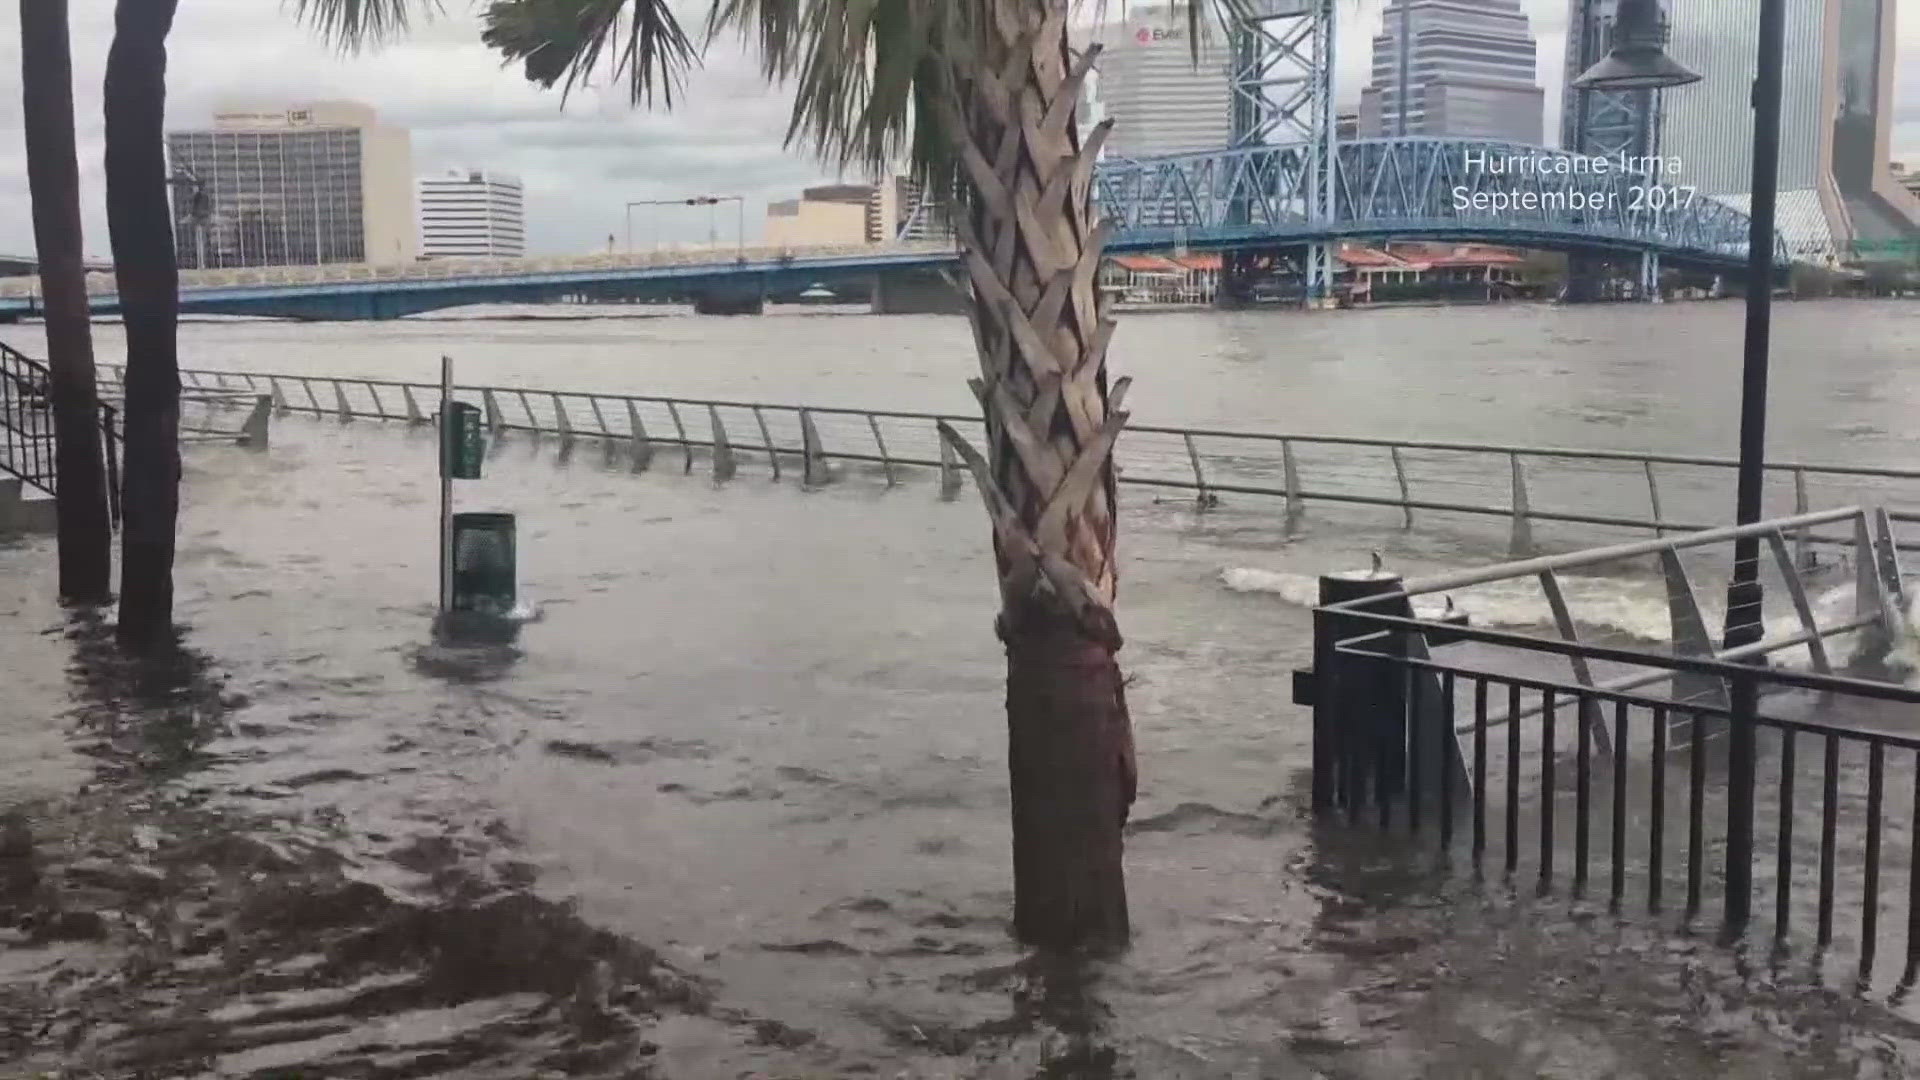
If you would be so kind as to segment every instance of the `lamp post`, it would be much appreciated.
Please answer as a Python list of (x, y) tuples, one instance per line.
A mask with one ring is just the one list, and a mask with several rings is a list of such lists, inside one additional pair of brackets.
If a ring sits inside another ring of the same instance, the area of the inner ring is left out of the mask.
[[(1753, 87), (1752, 194), (1748, 251), (1736, 524), (1744, 526), (1759, 522), (1762, 510), (1766, 442), (1767, 398), (1785, 27), (1785, 0), (1759, 0), (1757, 75)], [(1731, 678), (1730, 708), (1726, 919), (1729, 929), (1741, 929), (1749, 919), (1751, 902), (1757, 679), (1744, 675)], [(1664, 55), (1667, 30), (1656, 0), (1621, 0), (1612, 51), (1572, 84), (1579, 89), (1643, 89), (1682, 85), (1701, 78)], [(1758, 579), (1759, 537), (1737, 539), (1729, 591), (1724, 643), (1728, 651), (1759, 642), (1763, 636), (1763, 595)]]
[(627, 246), (630, 253), (632, 248), (632, 208), (642, 206), (706, 206), (710, 208), (709, 246), (713, 246), (717, 240), (712, 208), (722, 203), (731, 202), (737, 204), (737, 256), (744, 259), (744, 197), (737, 195), (723, 196), (695, 196), (671, 199), (639, 200), (626, 203)]

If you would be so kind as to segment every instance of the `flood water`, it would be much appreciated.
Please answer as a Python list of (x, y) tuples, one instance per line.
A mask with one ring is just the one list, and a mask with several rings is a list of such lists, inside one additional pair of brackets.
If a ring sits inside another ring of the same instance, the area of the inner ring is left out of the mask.
[[(1716, 944), (1709, 930), (1441, 870), (1403, 844), (1307, 817), (1308, 712), (1290, 704), (1293, 669), (1308, 664), (1312, 576), (1363, 564), (1372, 550), (1409, 575), (1499, 560), (1501, 529), (1440, 519), (1405, 532), (1395, 511), (1314, 512), (1291, 534), (1272, 503), (1232, 499), (1202, 515), (1188, 501), (1126, 491), (1121, 609), (1142, 780), (1127, 849), (1136, 944), (1122, 959), (1072, 971), (1033, 966), (1011, 942), (1002, 676), (985, 520), (971, 494), (947, 504), (925, 473), (887, 484), (859, 469), (812, 493), (749, 466), (725, 486), (667, 463), (640, 475), (594, 446), (508, 437), (459, 505), (518, 513), (522, 592), (543, 610), (511, 651), (453, 655), (426, 646), (435, 585), (433, 439), (425, 430), (294, 417), (276, 420), (270, 451), (191, 447), (183, 489), (179, 616), (198, 667), (131, 671), (53, 604), (52, 544), (31, 539), (0, 548), (0, 814), (0, 946), (0, 1073), (257, 1077), (1434, 1077), (1903, 1076), (1920, 1066), (1920, 1012), (1885, 975), (1860, 988), (1819, 957)], [(1113, 346), (1140, 422), (1723, 454), (1735, 446), (1740, 310), (1718, 305), (1128, 316)], [(424, 319), (384, 324), (191, 323), (181, 329), (189, 367), (432, 380), (447, 353), (465, 382), (902, 409), (965, 410), (969, 339), (960, 319), (807, 314), (754, 318)], [(1774, 453), (1861, 464), (1920, 465), (1920, 307), (1810, 302), (1778, 310)], [(1574, 601), (1613, 602), (1617, 624), (1666, 617), (1661, 596), (1632, 583), (1574, 580)], [(41, 356), (37, 327), (0, 327), (0, 340)], [(1512, 624), (1545, 617), (1532, 609), (1485, 613)], [(101, 357), (115, 359), (117, 327), (100, 327)]]

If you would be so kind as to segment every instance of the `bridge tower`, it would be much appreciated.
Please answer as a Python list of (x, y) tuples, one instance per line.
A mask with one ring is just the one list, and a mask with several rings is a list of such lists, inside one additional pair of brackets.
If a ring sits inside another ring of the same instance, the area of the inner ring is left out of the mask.
[[(1583, 91), (1568, 86), (1562, 106), (1561, 147), (1588, 156), (1647, 158), (1658, 153), (1661, 97), (1657, 91)], [(1618, 0), (1570, 0), (1566, 71), (1574, 74), (1588, 69), (1608, 52)], [(1567, 300), (1589, 301), (1597, 298), (1602, 284), (1609, 276), (1609, 263), (1600, 257), (1576, 255), (1570, 259)], [(1636, 277), (1642, 298), (1657, 298), (1658, 258), (1650, 255), (1641, 261)]]
[[(1333, 93), (1336, 0), (1253, 0), (1248, 16), (1232, 28), (1233, 40), (1230, 148), (1239, 149), (1272, 145), (1298, 147), (1308, 179), (1303, 210), (1310, 221), (1332, 222), (1335, 218), (1336, 111)], [(1245, 249), (1229, 252), (1223, 260), (1221, 294), (1240, 303), (1250, 298), (1253, 277), (1273, 267), (1274, 253)], [(1309, 244), (1303, 261), (1302, 276), (1309, 306), (1326, 302), (1332, 295), (1335, 272), (1334, 241)], [(1251, 224), (1251, 208), (1243, 197), (1228, 208), (1230, 224)]]

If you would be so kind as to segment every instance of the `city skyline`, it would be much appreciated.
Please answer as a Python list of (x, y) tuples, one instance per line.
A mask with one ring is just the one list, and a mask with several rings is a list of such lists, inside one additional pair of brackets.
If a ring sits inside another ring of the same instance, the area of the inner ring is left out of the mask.
[[(559, 94), (537, 90), (480, 44), (475, 14), (461, 8), (416, 28), (408, 40), (382, 50), (343, 56), (291, 21), (281, 8), (248, 0), (208, 0), (181, 8), (170, 43), (169, 128), (203, 125), (223, 98), (346, 98), (367, 102), (386, 120), (413, 132), (415, 170), (423, 173), (480, 162), (524, 178), (531, 255), (601, 250), (621, 228), (622, 205), (628, 200), (716, 194), (745, 196), (750, 237), (758, 231), (767, 204), (836, 177), (810, 155), (782, 149), (790, 93), (767, 90), (753, 59), (727, 39), (714, 44), (704, 68), (692, 74), (674, 112), (633, 111), (619, 88), (578, 88), (563, 112)], [(103, 259), (108, 252), (101, 171), (100, 85), (111, 28), (111, 9), (77, 6), (72, 10), (76, 104), (88, 256)], [(0, 4), (0, 252), (32, 251), (21, 128), (17, 9)], [(1920, 5), (1908, 4), (1899, 28), (1893, 156), (1920, 162)], [(1370, 65), (1371, 37), (1379, 28), (1383, 0), (1351, 6), (1341, 0), (1340, 106), (1351, 109)], [(1538, 40), (1547, 117), (1558, 117), (1567, 0), (1522, 0)], [(662, 233), (670, 240), (705, 239), (706, 214), (690, 209), (678, 222), (663, 214)], [(1553, 142), (1559, 125), (1549, 118), (1546, 133)]]

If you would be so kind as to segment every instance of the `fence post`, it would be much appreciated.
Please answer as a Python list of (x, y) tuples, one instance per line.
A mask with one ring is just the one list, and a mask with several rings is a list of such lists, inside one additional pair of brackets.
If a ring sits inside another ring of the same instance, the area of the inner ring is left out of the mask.
[[(1809, 530), (1800, 530), (1796, 536), (1795, 563), (1805, 571), (1810, 571), (1814, 569), (1815, 556), (1808, 536)], [(1794, 474), (1796, 515), (1803, 515), (1809, 512), (1809, 502), (1805, 469), (1795, 469)]]
[[(1716, 648), (1688, 574), (1678, 554), (1672, 549), (1663, 549), (1659, 555), (1669, 601), (1672, 646), (1676, 656), (1710, 660), (1716, 657)], [(1715, 677), (1676, 672), (1672, 678), (1671, 695), (1676, 701), (1689, 702), (1704, 698), (1719, 708), (1728, 708), (1729, 701), (1724, 680)]]
[(1807, 645), (1813, 669), (1817, 674), (1832, 674), (1833, 670), (1804, 586), (1781, 531), (1775, 528), (1767, 534), (1766, 538), (1777, 568), (1781, 574), (1802, 630), (1810, 636)]
[(943, 501), (951, 501), (958, 496), (961, 483), (960, 464), (952, 445), (943, 437), (939, 441), (940, 451), (940, 496)]
[(572, 444), (574, 437), (571, 421), (561, 397), (558, 393), (549, 393), (554, 408), (556, 420), (556, 426), (563, 443)]
[(323, 415), (325, 411), (324, 407), (320, 404), (312, 384), (312, 380), (306, 377), (299, 377), (302, 388), (309, 401), (312, 411), (317, 418)]
[(370, 399), (372, 401), (375, 415), (382, 420), (388, 419), (384, 404), (377, 391), (377, 387), (370, 381), (363, 380), (362, 385), (368, 390)]
[(716, 406), (708, 405), (712, 427), (712, 453), (713, 475), (718, 482), (731, 479), (735, 473), (736, 465), (729, 439)]
[(1190, 433), (1185, 433), (1183, 438), (1195, 477), (1197, 492), (1197, 507), (1203, 510), (1216, 504), (1217, 500), (1208, 490), (1201, 463), (1193, 437)]
[(1906, 594), (1905, 581), (1899, 559), (1899, 549), (1891, 518), (1884, 506), (1874, 510), (1878, 549), (1880, 558), (1879, 565), (1880, 577), (1893, 604), (1895, 619), (1889, 621), (1896, 627), (1906, 614), (1908, 598)]
[[(1550, 569), (1541, 572), (1538, 577), (1560, 636), (1568, 644), (1578, 644), (1579, 640), (1577, 629), (1554, 571)], [(1581, 695), (1578, 721), (1591, 731), (1594, 743), (1603, 754), (1611, 755), (1611, 740), (1601, 719), (1597, 704), (1585, 695)], [(1592, 689), (1596, 685), (1586, 657), (1577, 653), (1568, 657), (1575, 679), (1581, 687)]]
[(420, 410), (409, 385), (403, 384), (402, 388), (407, 420), (410, 426), (425, 423), (426, 419)]
[(115, 420), (117, 411), (113, 405), (102, 403), (100, 407), (104, 439), (104, 451), (108, 500), (111, 522), (116, 528), (120, 525), (122, 512), (119, 461), (116, 445), (118, 437)]
[(634, 400), (628, 398), (625, 403), (630, 423), (630, 441), (634, 472), (643, 472), (649, 467), (653, 456), (653, 450)]
[(684, 457), (684, 463), (683, 474), (690, 474), (693, 463), (693, 456), (692, 445), (675, 402), (668, 399), (665, 403), (675, 427), (678, 439), (683, 449)]
[(503, 432), (505, 427), (503, 416), (492, 388), (484, 388), (482, 392), (483, 407), (490, 437), (498, 438)]
[(888, 487), (894, 486), (896, 482), (893, 467), (880, 427), (874, 414), (868, 412), (867, 417), (880, 454), (884, 474)]
[(1666, 529), (1664, 523), (1664, 513), (1653, 461), (1649, 459), (1642, 462), (1647, 480), (1655, 531), (1657, 539), (1664, 539)]
[(342, 384), (339, 380), (330, 380), (333, 384), (336, 394), (338, 418), (342, 422), (349, 422), (352, 418), (352, 412)]
[(777, 482), (781, 477), (781, 471), (777, 453), (763, 414), (761, 406), (753, 405), (752, 410), (762, 437), (764, 446), (768, 455), (773, 479)]
[(803, 486), (812, 487), (826, 483), (830, 476), (822, 443), (810, 410), (802, 408), (800, 412), (803, 446)]
[(270, 377), (269, 382), (272, 398), (275, 406), (279, 413), (284, 416), (291, 412), (291, 408), (285, 396), (283, 389), (275, 378)]
[(1392, 445), (1390, 451), (1402, 500), (1404, 516), (1404, 528), (1411, 529), (1414, 525), (1413, 510), (1411, 506), (1410, 488), (1400, 448)]
[(252, 409), (240, 430), (237, 441), (243, 446), (253, 450), (266, 450), (269, 444), (269, 426), (272, 413), (272, 398), (268, 395), (257, 395)]
[(1530, 507), (1523, 464), (1519, 454), (1510, 454), (1512, 485), (1511, 505), (1512, 513), (1510, 554), (1520, 558), (1534, 553), (1534, 542), (1531, 528)]

